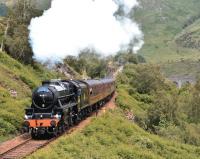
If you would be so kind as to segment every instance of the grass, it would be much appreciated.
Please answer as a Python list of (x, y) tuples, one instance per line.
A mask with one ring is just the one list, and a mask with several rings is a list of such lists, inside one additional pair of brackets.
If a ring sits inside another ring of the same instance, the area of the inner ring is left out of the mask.
[[(150, 2), (147, 0), (139, 0), (141, 7), (137, 8), (133, 15), (134, 19), (141, 25), (141, 28), (144, 33), (144, 39), (145, 43), (143, 48), (138, 52), (141, 54), (150, 62), (157, 62), (176, 61), (182, 59), (182, 58), (187, 59), (192, 59), (192, 60), (200, 58), (199, 49), (184, 48), (176, 44), (175, 40), (180, 34), (186, 31), (191, 27), (190, 25), (186, 28), (184, 28), (184, 24), (188, 22), (192, 17), (199, 15), (199, 11), (200, 1), (192, 0), (191, 1), (185, 0), (176, 0), (178, 1), (168, 0), (163, 1), (159, 0), (155, 0)], [(195, 26), (192, 28), (199, 27), (198, 22), (198, 18), (193, 22), (197, 24), (190, 23)], [(194, 36), (198, 36), (198, 33), (194, 33)]]
[[(7, 55), (6, 53), (0, 52), (0, 142), (10, 137), (11, 134), (15, 134), (19, 132), (21, 128), (23, 120), (24, 113), (24, 109), (29, 106), (30, 106), (31, 102), (31, 98), (32, 90), (36, 87), (41, 84), (41, 81), (47, 79), (55, 78), (59, 75), (56, 73), (51, 72), (41, 66), (37, 64), (33, 67), (24, 65), (18, 62)], [(12, 90), (13, 90), (17, 92), (17, 96), (16, 97), (12, 96), (11, 91)]]
[(184, 60), (182, 61), (172, 62), (168, 62), (160, 64), (161, 70), (166, 77), (175, 76), (186, 76), (195, 77), (199, 78), (200, 76), (200, 63), (198, 59), (198, 61), (190, 60)]
[(169, 140), (163, 138), (149, 133), (144, 130), (132, 121), (126, 119), (122, 110), (128, 109), (133, 111), (135, 115), (144, 113), (147, 108), (139, 102), (134, 98), (128, 94), (127, 87), (122, 85), (118, 87), (118, 95), (117, 102), (119, 107), (114, 110), (111, 110), (102, 116), (98, 118), (94, 117), (89, 125), (80, 132), (76, 132), (69, 135), (66, 135), (60, 138), (46, 147), (36, 152), (27, 158), (30, 159), (50, 159), (57, 158), (74, 159), (78, 158), (85, 159), (102, 159), (132, 159), (136, 158), (145, 159), (160, 159), (164, 158), (173, 159), (181, 159), (185, 158), (190, 159), (195, 159), (200, 158), (200, 147), (197, 147), (180, 143), (175, 141)]
[(97, 118), (93, 118), (92, 123), (83, 130), (83, 131), (64, 136), (60, 138), (56, 141), (45, 148), (38, 151), (32, 155), (26, 158), (31, 159), (50, 159), (57, 158), (74, 159), (78, 158), (85, 159), (101, 159), (132, 159), (136, 158), (145, 159), (155, 159), (170, 158), (168, 159), (177, 158), (175, 159), (181, 158), (196, 159), (200, 157), (200, 148), (188, 145), (180, 144), (176, 142), (166, 140), (154, 135), (148, 133), (132, 122), (126, 119), (121, 111), (119, 109), (112, 111), (107, 113), (101, 117)]
[(120, 104), (120, 108), (124, 110), (132, 110), (136, 116), (136, 114), (144, 113), (145, 109), (145, 108), (140, 106), (140, 104), (134, 97), (130, 96), (128, 92), (128, 88), (125, 86), (119, 86), (118, 90), (119, 94), (118, 99), (117, 97), (117, 102), (119, 106)]

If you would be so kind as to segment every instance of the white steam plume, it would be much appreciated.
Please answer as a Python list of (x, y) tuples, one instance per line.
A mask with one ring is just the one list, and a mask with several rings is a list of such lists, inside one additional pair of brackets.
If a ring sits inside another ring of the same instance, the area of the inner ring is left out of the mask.
[[(139, 28), (138, 24), (134, 22), (128, 18), (128, 14), (132, 9), (132, 8), (137, 6), (138, 4), (137, 0), (53, 0), (50, 9), (44, 12), (42, 16), (32, 19), (31, 23), (29, 27), (30, 33), (30, 42), (36, 59), (42, 61), (49, 59), (55, 61), (63, 58), (68, 55), (77, 55), (80, 50), (87, 48), (94, 48), (98, 52), (104, 55), (108, 55), (113, 54), (128, 46), (133, 39), (137, 39), (135, 44), (131, 45), (134, 52), (136, 52), (142, 47), (143, 43), (143, 35)], [(125, 17), (121, 18), (117, 18), (113, 15), (117, 12), (120, 4), (122, 6)]]

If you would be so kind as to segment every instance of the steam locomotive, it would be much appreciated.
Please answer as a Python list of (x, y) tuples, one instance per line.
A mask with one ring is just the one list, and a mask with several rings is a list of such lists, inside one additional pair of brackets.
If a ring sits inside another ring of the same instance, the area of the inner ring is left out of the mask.
[(87, 116), (93, 111), (98, 109), (107, 101), (111, 98), (115, 91), (115, 83), (114, 79), (102, 79), (100, 80), (53, 80), (43, 81), (41, 86), (36, 89), (33, 93), (32, 98), (32, 102), (31, 107), (25, 110), (25, 115), (24, 128), (25, 132), (30, 132), (33, 138), (36, 138), (43, 134), (52, 134), (56, 136), (61, 133), (69, 127), (75, 124), (83, 119)]

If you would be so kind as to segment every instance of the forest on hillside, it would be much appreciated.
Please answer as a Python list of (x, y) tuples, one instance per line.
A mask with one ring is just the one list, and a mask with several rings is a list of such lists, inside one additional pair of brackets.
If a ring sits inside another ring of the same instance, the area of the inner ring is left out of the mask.
[(174, 158), (183, 158), (198, 159), (200, 155), (199, 117), (200, 113), (199, 108), (199, 82), (194, 86), (186, 84), (185, 86), (179, 89), (172, 83), (163, 77), (158, 66), (153, 64), (135, 64), (131, 62), (129, 64), (125, 64), (124, 71), (117, 77), (117, 94), (118, 94), (116, 102), (118, 106), (115, 110), (111, 110), (100, 117), (93, 117), (91, 124), (79, 132), (70, 135), (64, 136), (59, 139), (54, 143), (28, 157), (29, 159), (44, 158), (107, 158), (117, 159), (124, 158), (132, 159), (137, 158), (141, 159)]
[[(170, 81), (167, 81), (161, 73), (159, 66), (153, 65), (154, 64), (136, 65), (130, 64), (125, 66), (123, 73), (118, 77), (120, 95), (118, 99), (118, 103), (123, 110), (132, 112), (135, 116), (134, 121), (145, 130), (157, 135), (165, 137), (171, 140), (176, 140), (180, 142), (195, 145), (200, 147), (200, 134), (199, 136), (200, 129), (199, 125), (200, 123), (199, 119), (200, 113), (200, 101), (199, 97), (200, 91), (200, 80), (194, 86), (189, 84), (185, 84), (181, 89), (178, 89), (175, 84)], [(124, 98), (133, 98), (135, 103), (131, 104)], [(139, 105), (136, 108), (135, 105)]]

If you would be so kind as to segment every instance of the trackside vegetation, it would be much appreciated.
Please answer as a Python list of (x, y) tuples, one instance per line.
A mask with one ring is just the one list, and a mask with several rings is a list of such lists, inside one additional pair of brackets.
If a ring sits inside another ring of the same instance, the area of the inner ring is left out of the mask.
[[(198, 86), (185, 86), (183, 89), (179, 90), (172, 84), (164, 79), (159, 70), (160, 70), (158, 66), (147, 64), (128, 64), (125, 67), (121, 75), (119, 75), (117, 80), (118, 84), (117, 90), (118, 94), (117, 100), (116, 102), (118, 106), (115, 110), (111, 110), (99, 118), (94, 117), (90, 125), (83, 130), (69, 135), (64, 136), (59, 139), (45, 148), (26, 158), (29, 159), (62, 158), (69, 159), (82, 158), (123, 159), (144, 158), (149, 159), (153, 158), (157, 159), (161, 158), (178, 159), (186, 158), (191, 159), (200, 158), (200, 153), (198, 129), (198, 119), (194, 118), (194, 115), (190, 116), (191, 110), (197, 110), (195, 109), (189, 108), (190, 103), (187, 96), (194, 93), (194, 95)], [(131, 112), (133, 118), (127, 118), (124, 112)], [(192, 100), (198, 102), (197, 100)]]
[[(165, 137), (169, 139), (178, 141), (184, 143), (200, 146), (200, 135), (199, 118), (200, 114), (199, 103), (200, 82), (198, 81), (196, 85), (192, 86), (187, 83), (182, 89), (177, 89), (176, 86), (165, 79), (160, 72), (159, 67), (151, 64), (139, 65), (130, 65), (132, 64), (126, 66), (122, 74), (118, 77), (118, 81), (120, 84), (118, 90), (119, 91), (118, 104), (123, 110), (133, 112), (135, 116), (135, 122), (145, 130), (151, 133)], [(132, 100), (135, 104), (130, 104)]]
[[(123, 112), (119, 109), (115, 110), (107, 113), (101, 117), (93, 118), (92, 123), (80, 132), (62, 137), (42, 150), (40, 150), (29, 157), (26, 158), (31, 159), (51, 159), (55, 158), (74, 159), (78, 158), (87, 159), (99, 158), (106, 159), (146, 159), (179, 158), (197, 159), (200, 155), (200, 148), (193, 146), (189, 145), (181, 144), (175, 141), (169, 141), (147, 132), (131, 121), (127, 120), (124, 116)], [(131, 104), (135, 105), (134, 101), (130, 100)]]

